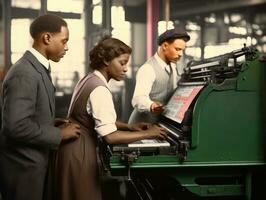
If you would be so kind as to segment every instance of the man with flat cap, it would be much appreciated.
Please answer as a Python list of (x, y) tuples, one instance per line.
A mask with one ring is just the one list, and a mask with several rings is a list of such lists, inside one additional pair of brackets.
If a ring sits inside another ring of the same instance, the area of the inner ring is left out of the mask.
[(177, 86), (178, 81), (180, 77), (177, 70), (176, 62), (181, 58), (186, 47), (186, 43), (190, 40), (190, 36), (188, 35), (186, 31), (180, 28), (176, 28), (174, 29), (168, 30), (161, 34), (158, 39), (158, 43), (159, 47), (157, 52), (147, 61), (138, 69), (136, 77), (136, 83), (132, 101), (132, 105), (134, 109), (129, 119), (129, 123), (143, 122), (147, 122), (154, 123), (158, 121), (159, 115), (163, 112), (165, 103), (167, 102), (174, 90)]

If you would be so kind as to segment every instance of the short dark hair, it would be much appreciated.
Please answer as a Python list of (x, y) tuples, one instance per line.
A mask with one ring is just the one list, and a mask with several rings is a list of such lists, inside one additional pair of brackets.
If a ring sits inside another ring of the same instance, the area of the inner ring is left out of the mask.
[(58, 16), (49, 14), (48, 14), (37, 17), (31, 24), (30, 27), (30, 33), (33, 39), (35, 39), (40, 33), (45, 32), (56, 33), (61, 31), (61, 27), (63, 26), (67, 27), (67, 24), (65, 20)]
[(106, 36), (91, 50), (89, 54), (90, 58), (90, 67), (93, 69), (99, 69), (105, 65), (104, 61), (105, 62), (108, 62), (119, 56), (123, 54), (131, 54), (132, 50), (131, 47), (130, 47), (120, 40), (115, 38), (112, 38), (108, 36)]

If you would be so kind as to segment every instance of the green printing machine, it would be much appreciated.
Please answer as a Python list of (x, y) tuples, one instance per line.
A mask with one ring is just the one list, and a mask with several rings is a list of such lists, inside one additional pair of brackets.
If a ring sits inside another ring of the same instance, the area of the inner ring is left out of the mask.
[(168, 133), (167, 141), (143, 141), (126, 145), (109, 146), (101, 143), (100, 148), (104, 169), (109, 171), (114, 176), (127, 175), (129, 180), (134, 184), (134, 188), (142, 187), (137, 192), (145, 191), (141, 199), (153, 199), (151, 189), (155, 187), (150, 180), (158, 177), (169, 177), (176, 181), (170, 183), (159, 181), (163, 185), (174, 187), (179, 186), (190, 193), (200, 197), (240, 197), (240, 199), (251, 199), (256, 190), (254, 186), (254, 174), (263, 174), (265, 165), (265, 151), (266, 143), (265, 134), (266, 127), (265, 100), (265, 84), (266, 56), (253, 48), (246, 46), (239, 50), (201, 61), (192, 61), (187, 66), (178, 87), (167, 104), (159, 124), (167, 129)]

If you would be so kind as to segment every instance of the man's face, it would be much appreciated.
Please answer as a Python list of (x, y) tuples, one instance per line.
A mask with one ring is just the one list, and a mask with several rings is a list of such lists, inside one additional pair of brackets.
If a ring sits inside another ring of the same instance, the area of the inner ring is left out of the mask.
[(164, 45), (164, 52), (165, 58), (167, 62), (171, 62), (175, 63), (176, 62), (181, 58), (186, 47), (186, 42), (184, 40), (180, 39), (176, 39), (171, 43), (166, 42), (162, 45)]
[(69, 38), (69, 31), (67, 27), (63, 26), (61, 28), (61, 32), (57, 33), (51, 33), (50, 36), (50, 40), (49, 47), (47, 53), (48, 59), (49, 59), (55, 62), (59, 62), (62, 57), (66, 54), (66, 52), (68, 49), (67, 43)]

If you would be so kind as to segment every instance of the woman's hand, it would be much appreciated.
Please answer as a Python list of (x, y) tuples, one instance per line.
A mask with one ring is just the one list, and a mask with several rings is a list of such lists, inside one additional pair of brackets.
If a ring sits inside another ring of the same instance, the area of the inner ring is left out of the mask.
[(155, 125), (153, 125), (146, 130), (147, 138), (148, 139), (157, 139), (162, 140), (166, 139), (167, 135), (167, 132), (165, 128), (164, 130), (164, 128), (154, 124)]
[(150, 123), (140, 122), (142, 123), (129, 124), (129, 130), (132, 131), (139, 131), (146, 130), (152, 126), (152, 124)]

